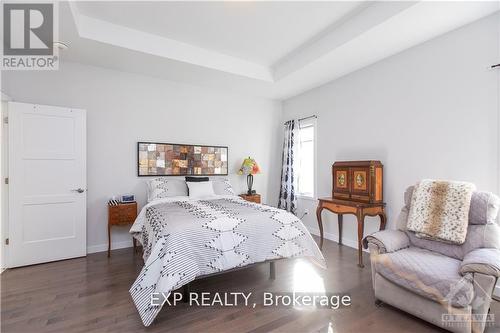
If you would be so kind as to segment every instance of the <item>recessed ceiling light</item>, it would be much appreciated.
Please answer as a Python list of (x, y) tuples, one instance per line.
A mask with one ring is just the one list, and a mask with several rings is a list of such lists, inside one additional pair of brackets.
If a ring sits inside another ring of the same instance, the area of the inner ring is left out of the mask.
[(58, 41), (54, 42), (53, 41), (53, 45), (54, 47), (59, 49), (60, 50), (66, 50), (70, 47), (68, 45), (62, 42)]

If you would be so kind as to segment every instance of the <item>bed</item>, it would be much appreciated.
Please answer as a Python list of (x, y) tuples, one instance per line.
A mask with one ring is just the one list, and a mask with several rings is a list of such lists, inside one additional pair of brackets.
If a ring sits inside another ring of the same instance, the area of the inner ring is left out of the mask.
[[(322, 254), (308, 231), (299, 218), (285, 211), (272, 207), (246, 201), (233, 194), (229, 183), (225, 180), (218, 193), (205, 198), (195, 198), (185, 195), (176, 196), (148, 195), (149, 203), (143, 207), (130, 231), (143, 247), (143, 256), (145, 264), (130, 290), (131, 295), (144, 325), (149, 326), (161, 310), (161, 306), (151, 304), (151, 293), (169, 293), (184, 286), (195, 279), (257, 263), (295, 257), (307, 257), (320, 266), (326, 267)], [(176, 193), (163, 184), (158, 191), (169, 194)]]

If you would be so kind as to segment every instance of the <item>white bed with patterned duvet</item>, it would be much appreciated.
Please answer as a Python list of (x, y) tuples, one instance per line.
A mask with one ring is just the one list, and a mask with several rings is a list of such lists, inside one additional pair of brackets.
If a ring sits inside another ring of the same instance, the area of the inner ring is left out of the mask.
[[(144, 325), (149, 327), (162, 307), (151, 303), (151, 294), (156, 293), (168, 294), (199, 277), (269, 260), (297, 257), (308, 257), (320, 266), (325, 268), (325, 261), (319, 249), (308, 231), (299, 218), (283, 210), (264, 205), (248, 202), (233, 194), (229, 183), (225, 179), (221, 191), (209, 197), (193, 199), (188, 196), (167, 196), (179, 192), (170, 190), (172, 181), (159, 178), (149, 182), (149, 202), (141, 211), (130, 231), (143, 246), (145, 264), (130, 290), (131, 295)], [(160, 184), (155, 189), (155, 181)]]

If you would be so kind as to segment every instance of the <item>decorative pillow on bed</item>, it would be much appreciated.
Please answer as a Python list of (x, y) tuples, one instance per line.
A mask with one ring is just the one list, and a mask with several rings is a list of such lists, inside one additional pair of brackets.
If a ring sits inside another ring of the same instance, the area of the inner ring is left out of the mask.
[(204, 182), (209, 181), (209, 177), (198, 177), (186, 176), (185, 179), (186, 182)]
[(225, 178), (214, 178), (216, 179), (211, 179), (211, 180), (213, 184), (213, 188), (216, 195), (235, 195), (234, 189), (233, 189), (229, 179)]
[(194, 199), (208, 197), (215, 196), (213, 185), (211, 181), (208, 181), (204, 182), (187, 182), (187, 184), (189, 191), (189, 197)]
[(163, 177), (159, 177), (148, 181), (147, 183), (148, 191), (148, 202), (158, 199), (162, 198), (178, 196), (188, 196), (188, 189), (185, 181), (180, 179), (174, 179)]

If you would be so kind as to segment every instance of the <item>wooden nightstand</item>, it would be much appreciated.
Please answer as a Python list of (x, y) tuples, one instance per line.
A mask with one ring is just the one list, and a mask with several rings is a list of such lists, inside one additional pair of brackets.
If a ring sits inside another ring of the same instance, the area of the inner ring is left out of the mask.
[(261, 195), (259, 194), (254, 194), (250, 195), (246, 194), (240, 194), (239, 196), (244, 199), (248, 201), (260, 204), (261, 202)]
[[(111, 225), (125, 225), (134, 223), (137, 216), (137, 202), (132, 203), (121, 203), (117, 205), (108, 205), (108, 257), (110, 257), (111, 245)], [(136, 241), (133, 237), (134, 254), (136, 251)]]

